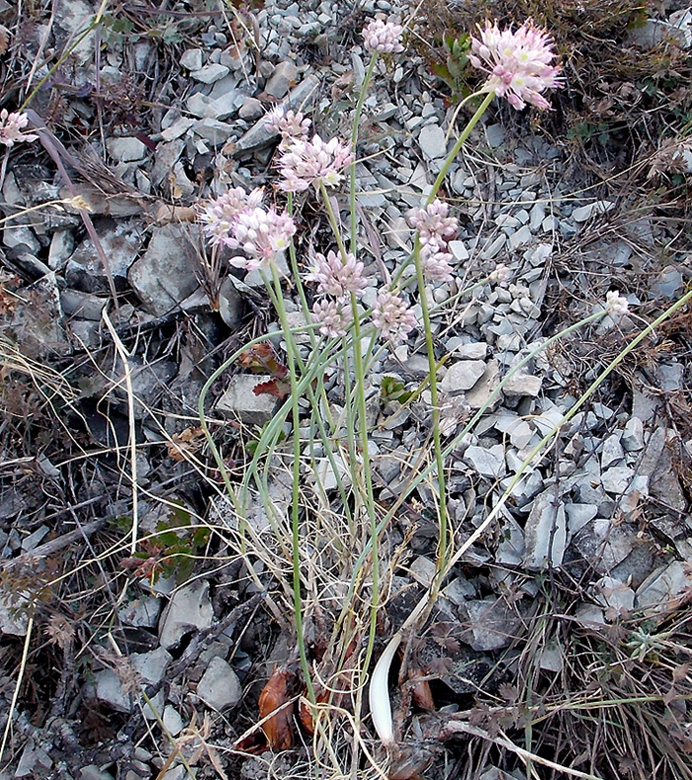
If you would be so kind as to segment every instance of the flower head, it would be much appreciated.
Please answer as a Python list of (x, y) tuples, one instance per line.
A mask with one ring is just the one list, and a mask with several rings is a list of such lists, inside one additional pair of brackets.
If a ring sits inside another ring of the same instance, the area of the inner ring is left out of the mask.
[(244, 211), (250, 211), (259, 206), (262, 200), (263, 192), (260, 188), (253, 190), (249, 195), (240, 187), (230, 189), (224, 194), (206, 204), (199, 215), (199, 220), (204, 223), (203, 231), (213, 245), (226, 242), (239, 214)]
[(376, 19), (372, 21), (364, 28), (362, 33), (364, 41), (364, 45), (367, 50), (384, 54), (399, 53), (405, 50), (401, 42), (401, 38), (403, 31), (403, 27), (397, 24)]
[(389, 292), (384, 292), (378, 295), (373, 308), (372, 319), (374, 324), (380, 331), (383, 338), (393, 341), (404, 338), (417, 324), (414, 314), (407, 303), (401, 297)]
[(367, 282), (363, 277), (363, 262), (357, 262), (355, 256), (349, 253), (344, 262), (339, 254), (329, 250), (327, 257), (320, 253), (315, 253), (315, 264), (310, 273), (307, 277), (308, 281), (318, 282), (317, 292), (335, 296), (338, 300), (348, 298), (352, 292), (358, 297), (362, 296), (364, 290), (367, 286)]
[(0, 110), (0, 142), (6, 146), (10, 147), (17, 142), (28, 142), (37, 140), (39, 136), (35, 134), (22, 132), (29, 122), (28, 116), (23, 113), (10, 113), (5, 109)]
[(469, 58), (472, 65), (489, 74), (483, 90), (506, 98), (515, 109), (522, 110), (528, 102), (540, 109), (549, 109), (549, 102), (540, 94), (547, 89), (562, 86), (558, 68), (550, 64), (554, 58), (553, 43), (547, 32), (537, 27), (529, 20), (514, 32), (510, 29), (501, 32), (496, 24), (487, 21), (484, 28), (479, 27), (480, 39), (472, 37), (472, 53)]
[(345, 336), (353, 320), (352, 308), (346, 303), (342, 301), (317, 301), (313, 307), (312, 317), (313, 321), (320, 324), (319, 330), (322, 335), (329, 337), (340, 337)]
[(294, 140), (306, 140), (311, 124), (311, 120), (307, 118), (299, 111), (288, 110), (278, 105), (267, 114), (267, 126), (276, 132), (281, 134), (282, 138), (280, 149), (287, 149)]
[(421, 262), (423, 274), (426, 279), (439, 282), (447, 282), (451, 281), (453, 277), (452, 273), (453, 269), (450, 265), (450, 261), (453, 257), (450, 253), (441, 251), (431, 254), (422, 254)]
[(614, 320), (618, 320), (627, 314), (629, 309), (629, 305), (627, 299), (616, 291), (609, 291), (606, 295), (605, 309), (608, 315)]
[(311, 185), (317, 187), (321, 184), (331, 187), (338, 185), (343, 177), (342, 170), (353, 161), (353, 156), (350, 144), (345, 144), (335, 137), (326, 142), (316, 133), (310, 141), (298, 139), (291, 143), (279, 160), (279, 168), (284, 179), (280, 185), (281, 189), (290, 192), (299, 192), (307, 190)]
[(447, 203), (437, 199), (423, 208), (417, 209), (409, 215), (409, 222), (411, 226), (418, 230), (420, 241), (425, 252), (433, 254), (443, 249), (446, 245), (447, 241), (455, 235), (458, 229), (458, 223), (456, 218), (448, 216), (449, 207)]
[(230, 261), (233, 265), (251, 270), (267, 267), (276, 258), (279, 253), (286, 249), (296, 229), (295, 223), (286, 213), (278, 213), (273, 207), (266, 210), (262, 206), (240, 212), (233, 223), (231, 234), (223, 242), (232, 248), (242, 249), (248, 257), (235, 257)]

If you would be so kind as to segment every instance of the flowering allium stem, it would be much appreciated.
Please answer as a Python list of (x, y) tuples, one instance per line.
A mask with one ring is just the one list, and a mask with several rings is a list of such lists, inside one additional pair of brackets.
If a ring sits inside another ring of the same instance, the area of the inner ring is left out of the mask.
[(30, 142), (39, 139), (37, 134), (23, 132), (24, 128), (28, 125), (29, 119), (27, 115), (23, 113), (10, 113), (5, 109), (0, 110), (0, 143), (10, 147), (16, 143), (21, 142)]

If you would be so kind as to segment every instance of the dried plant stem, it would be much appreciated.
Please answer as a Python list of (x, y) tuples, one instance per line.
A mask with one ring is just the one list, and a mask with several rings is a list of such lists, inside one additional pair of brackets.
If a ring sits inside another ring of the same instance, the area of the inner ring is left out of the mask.
[(28, 618), (27, 628), (15, 689), (12, 696), (2, 740), (0, 744), (0, 763), (2, 759), (12, 726), (12, 722), (25, 672), (30, 644), (33, 630), (34, 619), (33, 615)]

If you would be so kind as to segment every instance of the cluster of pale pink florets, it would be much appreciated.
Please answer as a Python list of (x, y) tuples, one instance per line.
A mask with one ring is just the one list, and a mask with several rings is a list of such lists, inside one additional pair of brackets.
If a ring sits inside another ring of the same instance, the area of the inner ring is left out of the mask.
[(23, 132), (29, 121), (28, 115), (21, 113), (10, 113), (5, 109), (0, 110), (0, 143), (10, 148), (16, 142), (28, 142), (36, 140), (39, 136), (35, 134)]
[(237, 187), (208, 203), (200, 213), (200, 219), (204, 226), (204, 231), (213, 246), (223, 245), (235, 250), (239, 249), (244, 252), (244, 256), (233, 256), (230, 261), (232, 265), (250, 270), (267, 267), (287, 248), (296, 228), (292, 218), (284, 212), (278, 212), (272, 207), (266, 208), (262, 205), (263, 191), (257, 188), (248, 194), (242, 188)]
[(448, 248), (448, 241), (456, 235), (458, 228), (458, 223), (456, 218), (449, 216), (449, 205), (437, 199), (425, 207), (416, 210), (409, 215), (409, 223), (417, 230), (421, 249), (420, 253), (423, 275), (429, 280), (445, 282), (452, 280), (452, 269), (449, 263), (453, 256)]
[(527, 103), (542, 109), (549, 109), (549, 103), (541, 93), (550, 88), (555, 88), (561, 85), (559, 69), (551, 64), (555, 56), (552, 41), (548, 33), (537, 27), (529, 20), (514, 32), (510, 29), (501, 31), (495, 23), (486, 22), (485, 27), (479, 27), (480, 38), (472, 37), (470, 63), (490, 75), (483, 87), (483, 91), (492, 92), (506, 99), (517, 110), (523, 109)]

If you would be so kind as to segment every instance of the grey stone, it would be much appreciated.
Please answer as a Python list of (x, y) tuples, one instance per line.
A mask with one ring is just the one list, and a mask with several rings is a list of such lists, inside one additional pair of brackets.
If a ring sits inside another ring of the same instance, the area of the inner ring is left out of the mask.
[(634, 608), (635, 594), (633, 590), (624, 583), (617, 579), (610, 576), (605, 576), (598, 581), (595, 586), (596, 596), (596, 600), (603, 606), (607, 608), (606, 617), (611, 619), (608, 614), (608, 610), (612, 610), (612, 618), (624, 616)]
[(613, 434), (605, 439), (602, 446), (601, 455), (601, 468), (605, 470), (614, 464), (621, 462), (624, 458), (624, 451), (618, 434)]
[(175, 591), (159, 623), (159, 637), (161, 645), (167, 649), (176, 648), (184, 636), (192, 631), (205, 629), (211, 627), (213, 620), (213, 611), (209, 595), (209, 582), (205, 580), (196, 580)]
[(658, 386), (662, 391), (672, 392), (682, 390), (684, 385), (684, 376), (685, 368), (683, 364), (677, 363), (667, 364), (661, 363), (656, 366), (654, 373), (656, 377)]
[(219, 313), (225, 324), (232, 329), (236, 329), (240, 324), (242, 320), (244, 306), (242, 297), (238, 291), (230, 276), (227, 276), (222, 283), (220, 288), (218, 301)]
[(601, 475), (601, 484), (606, 492), (619, 495), (625, 492), (634, 476), (634, 471), (628, 467), (622, 466), (614, 466), (604, 471)]
[(513, 233), (509, 237), (509, 244), (511, 249), (516, 249), (528, 243), (533, 238), (530, 227), (527, 225), (523, 225), (520, 229)]
[[(117, 223), (110, 219), (94, 220), (94, 226), (107, 259), (116, 289), (125, 289), (128, 270), (136, 258), (141, 246), (142, 239), (139, 226), (132, 221), (121, 221)], [(106, 271), (91, 239), (87, 237), (82, 241), (68, 261), (65, 271), (66, 280), (69, 287), (89, 292), (100, 293), (110, 291)]]
[(180, 65), (184, 68), (190, 71), (198, 71), (202, 68), (203, 62), (203, 54), (202, 50), (198, 48), (185, 50), (180, 59)]
[(118, 611), (118, 616), (123, 623), (130, 626), (152, 628), (156, 627), (163, 603), (162, 599), (150, 596), (140, 598), (136, 598)]
[(580, 504), (570, 503), (565, 505), (565, 511), (567, 515), (568, 523), (568, 529), (571, 534), (575, 534), (597, 516), (598, 510), (598, 506), (591, 504)]
[(633, 537), (631, 533), (619, 526), (614, 526), (609, 519), (603, 519), (597, 518), (584, 526), (575, 536), (573, 542), (585, 560), (600, 574), (608, 574), (632, 552), (633, 546)]
[(284, 97), (288, 92), (291, 86), (298, 76), (298, 70), (294, 63), (289, 60), (285, 60), (277, 65), (272, 75), (265, 86), (265, 92), (275, 98), (280, 99)]
[(605, 214), (615, 207), (615, 203), (607, 200), (599, 200), (574, 209), (571, 216), (573, 220), (579, 223), (585, 222), (593, 217)]
[(254, 97), (247, 97), (240, 108), (238, 113), (240, 118), (245, 120), (252, 121), (257, 119), (264, 115), (265, 111), (262, 103)]
[(251, 425), (263, 425), (272, 419), (278, 405), (278, 400), (275, 396), (268, 394), (255, 394), (254, 390), (260, 383), (273, 380), (272, 376), (239, 374), (231, 377), (226, 391), (216, 404), (216, 411), (222, 414), (235, 416), (243, 423)]
[(218, 711), (222, 711), (227, 708), (236, 706), (242, 700), (242, 687), (237, 675), (230, 665), (222, 658), (217, 656), (211, 660), (197, 687), (197, 695), (209, 706)]
[(419, 556), (412, 561), (409, 567), (410, 573), (415, 580), (427, 588), (431, 586), (435, 575), (436, 568), (435, 564), (431, 559), (424, 556)]
[(204, 139), (216, 146), (220, 146), (226, 142), (232, 133), (233, 129), (232, 125), (211, 117), (206, 117), (195, 122), (192, 127), (194, 133)]
[(651, 286), (651, 292), (662, 298), (670, 300), (677, 298), (683, 289), (684, 283), (682, 275), (678, 269), (674, 266), (668, 266), (661, 271)]
[(131, 266), (128, 276), (131, 286), (147, 310), (155, 316), (162, 316), (174, 309), (197, 288), (198, 284), (194, 270), (197, 259), (196, 247), (199, 241), (199, 226), (183, 226), (172, 224), (162, 227), (152, 229), (152, 236), (147, 249), (143, 256)]
[(493, 259), (498, 255), (505, 245), (507, 241), (507, 237), (504, 233), (500, 233), (490, 242), (485, 244), (481, 252), (481, 258), (484, 260), (489, 260)]
[(506, 396), (511, 397), (524, 396), (537, 397), (540, 392), (542, 384), (542, 378), (537, 376), (531, 375), (520, 371), (509, 379), (503, 387), (503, 392)]
[(463, 457), (463, 461), (481, 476), (489, 478), (498, 478), (503, 476), (506, 470), (504, 456), (504, 449), (502, 445), (497, 445), (487, 448), (472, 445), (467, 448)]
[(211, 63), (190, 73), (191, 78), (205, 84), (211, 84), (225, 77), (230, 71), (227, 66), (216, 63)]
[(30, 738), (26, 743), (14, 774), (14, 778), (31, 777), (37, 778), (45, 776), (48, 771), (52, 768), (53, 762), (49, 755), (38, 745)]
[(484, 361), (480, 360), (462, 360), (450, 366), (440, 383), (440, 387), (447, 393), (454, 394), (462, 392), (471, 389), (483, 375), (486, 369), (486, 365)]
[(621, 443), (625, 451), (630, 452), (640, 451), (644, 447), (643, 428), (643, 424), (641, 419), (633, 416), (627, 422), (624, 428), (621, 438)]
[(488, 125), (485, 129), (486, 137), (491, 148), (496, 149), (500, 147), (504, 143), (506, 134), (503, 125), (496, 123), (497, 124)]
[[(160, 647), (155, 650), (145, 653), (134, 653), (123, 660), (131, 666), (131, 672), (135, 685), (133, 690), (125, 689), (119, 676), (109, 668), (95, 674), (95, 687), (96, 697), (118, 711), (123, 712), (131, 712), (135, 703), (139, 698), (139, 693), (148, 685), (159, 683), (163, 678), (166, 669), (173, 658), (164, 648)], [(161, 710), (164, 702), (163, 690), (159, 692), (151, 702), (157, 710)], [(152, 712), (149, 717), (154, 717)]]
[(525, 542), (524, 533), (516, 521), (510, 518), (507, 518), (503, 521), (500, 533), (501, 538), (497, 548), (496, 557), (496, 561), (499, 565), (516, 567), (520, 566), (525, 556)]
[(79, 780), (113, 780), (113, 775), (112, 775), (95, 765), (89, 765), (80, 769), (80, 776)]
[(48, 258), (48, 264), (52, 271), (59, 271), (63, 269), (74, 249), (74, 235), (71, 229), (59, 229), (54, 232), (50, 244)]
[(466, 399), (471, 409), (479, 409), (487, 403), (491, 395), (495, 390), (499, 383), (499, 365), (497, 360), (493, 359), (487, 363), (486, 369), (483, 375), (472, 389), (466, 392)]
[(601, 627), (605, 624), (605, 620), (602, 608), (592, 604), (581, 604), (575, 612), (575, 619), (578, 624), (587, 629), (593, 629)]
[(468, 615), (468, 620), (471, 626), (469, 643), (474, 650), (481, 651), (489, 651), (504, 648), (511, 644), (521, 632), (522, 623), (520, 617), (501, 599), (492, 597), (485, 599), (466, 602), (463, 606)]
[(481, 360), (486, 357), (488, 346), (485, 342), (473, 342), (455, 347), (453, 351), (455, 355), (464, 360)]
[(675, 561), (667, 565), (659, 568), (646, 578), (637, 590), (635, 602), (637, 608), (649, 608), (655, 611), (665, 611), (674, 606), (679, 599), (684, 598), (685, 594), (690, 592), (692, 585), (692, 572), (687, 561)]
[(535, 499), (524, 530), (525, 538), (525, 547), (524, 566), (530, 570), (541, 570), (547, 567), (557, 567), (562, 564), (567, 540), (567, 532), (565, 510), (564, 505), (556, 499), (554, 491), (549, 489), (539, 495)]
[(434, 124), (430, 125), (425, 125), (421, 130), (419, 134), (418, 141), (419, 146), (424, 156), (430, 160), (446, 156), (447, 148), (444, 129), (440, 125)]
[(166, 706), (163, 712), (162, 718), (164, 725), (171, 736), (177, 736), (182, 730), (184, 726), (184, 722), (176, 708), (171, 705), (166, 705)]
[(144, 158), (147, 151), (147, 147), (142, 141), (135, 137), (120, 137), (106, 139), (106, 147), (111, 158), (119, 162), (124, 162), (137, 161)]

